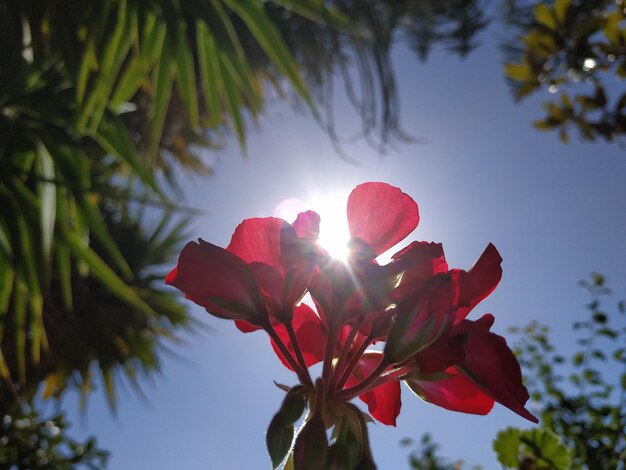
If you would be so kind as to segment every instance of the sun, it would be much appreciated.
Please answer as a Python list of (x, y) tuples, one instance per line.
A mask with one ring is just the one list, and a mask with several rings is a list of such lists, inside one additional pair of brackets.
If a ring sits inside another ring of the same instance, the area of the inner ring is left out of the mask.
[(310, 210), (317, 212), (321, 216), (320, 231), (318, 243), (323, 248), (335, 259), (346, 263), (349, 254), (348, 243), (350, 239), (346, 210), (348, 192), (336, 192), (329, 194), (314, 194), (305, 201), (298, 199), (286, 199), (279, 204), (274, 211), (275, 215), (289, 222), (293, 222), (299, 212)]

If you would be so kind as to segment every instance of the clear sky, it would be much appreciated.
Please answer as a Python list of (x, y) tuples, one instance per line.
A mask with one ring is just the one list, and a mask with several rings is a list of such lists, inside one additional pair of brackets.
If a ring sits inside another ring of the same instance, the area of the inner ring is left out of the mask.
[[(502, 254), (504, 274), (499, 288), (470, 314), (474, 320), (488, 311), (495, 315), (494, 331), (505, 335), (507, 327), (538, 319), (553, 327), (557, 345), (571, 344), (570, 323), (583, 315), (587, 295), (576, 283), (594, 270), (606, 274), (612, 287), (623, 293), (626, 282), (626, 152), (615, 145), (580, 143), (575, 135), (569, 145), (560, 144), (556, 134), (536, 132), (529, 123), (543, 114), (536, 98), (515, 106), (504, 81), (501, 58), (492, 31), (481, 35), (483, 44), (464, 61), (436, 49), (426, 65), (419, 65), (411, 53), (399, 46), (394, 52), (404, 130), (414, 136), (426, 139), (428, 143), (403, 145), (383, 158), (365, 144), (346, 145), (346, 150), (361, 166), (347, 164), (335, 154), (326, 135), (311, 119), (282, 105), (273, 105), (249, 135), (247, 159), (242, 157), (234, 141), (217, 154), (215, 175), (209, 179), (185, 174), (186, 204), (206, 210), (207, 216), (195, 218), (190, 234), (225, 247), (236, 225), (247, 217), (272, 215), (276, 206), (290, 197), (307, 201), (316, 194), (346, 193), (363, 181), (384, 181), (402, 188), (420, 204), (421, 224), (408, 240), (442, 241), (450, 266), (468, 269), (489, 242), (493, 242)], [(64, 401), (76, 436), (95, 434), (101, 447), (111, 450), (110, 469), (262, 469), (270, 467), (263, 435), (284, 394), (271, 381), (294, 384), (296, 378), (280, 364), (263, 333), (242, 335), (231, 323), (213, 318), (191, 303), (191, 313), (210, 328), (184, 337), (183, 344), (167, 346), (183, 358), (164, 354), (162, 373), (144, 387), (148, 403), (132, 391), (120, 391), (118, 417), (111, 416), (100, 392), (94, 394), (82, 419), (73, 396)], [(498, 468), (490, 445), (496, 431), (507, 426), (531, 427), (530, 423), (497, 403), (491, 414), (484, 417), (455, 413), (427, 404), (403, 389), (403, 408), (396, 429), (379, 424), (370, 426), (374, 455), (380, 469), (407, 468), (408, 450), (400, 447), (399, 439), (430, 432), (441, 445), (441, 454), (490, 469)], [(340, 128), (353, 130), (358, 119), (353, 112), (344, 110), (339, 99)]]

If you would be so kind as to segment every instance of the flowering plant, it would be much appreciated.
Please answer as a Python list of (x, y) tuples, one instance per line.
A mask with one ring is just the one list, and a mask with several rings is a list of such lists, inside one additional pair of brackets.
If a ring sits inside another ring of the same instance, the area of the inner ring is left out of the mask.
[[(490, 243), (470, 270), (449, 269), (440, 243), (414, 242), (393, 255), (390, 262), (381, 266), (375, 259), (410, 234), (418, 225), (419, 215), (417, 203), (398, 188), (377, 181), (358, 185), (350, 194), (347, 205), (350, 253), (346, 263), (333, 259), (317, 244), (320, 216), (312, 211), (300, 213), (293, 224), (273, 217), (246, 219), (237, 227), (226, 250), (202, 240), (186, 244), (166, 281), (214, 316), (232, 320), (242, 332), (265, 330), (279, 359), (298, 376), (299, 384), (284, 388), (287, 394), (267, 430), (267, 446), (274, 468), (284, 464), (296, 469), (363, 469), (376, 468), (370, 449), (366, 423), (372, 417), (382, 423), (394, 426), (401, 407), (400, 386), (401, 380), (422, 399), (450, 410), (478, 414), (488, 414), (496, 401), (535, 423), (537, 419), (524, 407), (529, 396), (522, 382), (519, 364), (501, 336), (489, 331), (495, 319), (489, 313), (474, 321), (466, 318), (470, 311), (494, 290), (501, 278), (501, 256)], [(313, 381), (308, 368), (322, 361), (322, 376)], [(368, 405), (369, 416), (349, 401), (357, 396)], [(312, 307), (301, 300), (309, 292)], [(369, 348), (376, 343), (385, 344), (375, 349)]]

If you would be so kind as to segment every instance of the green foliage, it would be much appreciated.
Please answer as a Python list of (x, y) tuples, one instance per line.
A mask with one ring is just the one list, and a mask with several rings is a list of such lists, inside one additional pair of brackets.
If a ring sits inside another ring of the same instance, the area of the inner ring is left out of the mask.
[(591, 293), (591, 301), (588, 305), (589, 315), (588, 320), (575, 322), (573, 326), (576, 336), (577, 349), (568, 360), (556, 352), (549, 338), (549, 328), (535, 323), (527, 326), (519, 343), (518, 356), (522, 367), (526, 369), (527, 385), (533, 398), (541, 406), (539, 416), (543, 428), (554, 432), (571, 453), (572, 461), (570, 468), (608, 469), (618, 468), (626, 459), (626, 438), (623, 432), (626, 425), (626, 383), (619, 378), (626, 372), (626, 359), (623, 346), (626, 341), (625, 313), (621, 310), (611, 311), (602, 309), (602, 298), (610, 294), (603, 276), (594, 273), (591, 279), (580, 284)]
[[(181, 225), (168, 235), (161, 226), (160, 238), (149, 238), (130, 208), (146, 198), (165, 208), (169, 203), (154, 175), (160, 173), (171, 182), (173, 165), (196, 171), (209, 170), (200, 159), (191, 153), (191, 144), (206, 142), (211, 128), (213, 135), (232, 128), (243, 145), (246, 124), (243, 113), (257, 114), (263, 105), (265, 76), (250, 68), (240, 38), (249, 33), (277, 71), (272, 78), (284, 77), (299, 95), (311, 102), (295, 61), (261, 2), (112, 0), (98, 2), (58, 1), (0, 2), (0, 164), (0, 377), (19, 384), (20, 393), (32, 393), (41, 379), (47, 378), (46, 395), (60, 393), (77, 371), (84, 391), (90, 390), (90, 364), (97, 362), (107, 389), (112, 390), (113, 366), (135, 363), (145, 370), (154, 369), (158, 361), (151, 349), (185, 319), (181, 308), (160, 290), (158, 277), (147, 272), (152, 264), (164, 263), (177, 251)], [(57, 339), (69, 333), (81, 335), (73, 349)], [(299, 2), (302, 10), (327, 11), (318, 1)], [(140, 251), (126, 251), (123, 243), (138, 244)], [(139, 252), (144, 255), (137, 265), (130, 261)], [(95, 298), (101, 301), (97, 308), (88, 308)], [(325, 17), (329, 22), (335, 19), (329, 10)]]
[[(30, 354), (12, 354), (12, 351), (20, 351), (35, 339), (21, 337), (24, 326), (9, 314), (3, 329), (2, 349), (6, 359), (7, 375), (19, 383), (20, 394), (27, 395), (35, 391), (40, 381), (45, 380), (44, 397), (59, 395), (68, 384), (77, 385), (85, 395), (92, 389), (93, 366), (96, 362), (109, 394), (110, 401), (114, 402), (113, 385), (116, 370), (122, 370), (131, 383), (135, 384), (138, 371), (148, 372), (158, 368), (158, 346), (162, 339), (174, 340), (171, 329), (186, 324), (186, 317), (183, 307), (161, 288), (163, 272), (155, 267), (167, 262), (184, 237), (182, 229), (186, 221), (181, 219), (176, 227), (167, 223), (172, 218), (169, 213), (163, 214), (160, 222), (151, 229), (146, 227), (139, 209), (128, 209), (123, 201), (106, 198), (102, 201), (103, 224), (133, 276), (120, 286), (142, 301), (137, 305), (130, 304), (106, 276), (122, 277), (120, 270), (108, 266), (115, 266), (111, 256), (102, 244), (95, 240), (87, 247), (77, 240), (68, 249), (82, 250), (90, 255), (72, 262), (68, 259), (63, 268), (51, 273), (49, 288), (43, 297), (42, 314), (46, 336), (46, 347), (36, 362)], [(16, 305), (14, 298), (8, 305)], [(20, 374), (24, 374), (25, 380), (20, 380)]]
[(567, 470), (571, 468), (571, 459), (568, 449), (560, 443), (558, 437), (551, 432), (545, 429), (520, 430), (515, 428), (509, 428), (499, 432), (493, 443), (493, 447), (501, 464), (506, 468), (524, 469), (529, 468), (540, 470)]
[(622, 3), (609, 0), (556, 0), (552, 2), (532, 2), (514, 1), (508, 2), (509, 9), (508, 14), (509, 23), (519, 28), (519, 34), (504, 46), (508, 56), (505, 73), (513, 89), (516, 99), (520, 100), (541, 90), (546, 90), (559, 98), (544, 102), (545, 118), (534, 122), (535, 128), (542, 130), (558, 130), (562, 142), (568, 142), (570, 128), (577, 129), (582, 139), (592, 141), (602, 137), (609, 141), (626, 134), (626, 94), (618, 84), (626, 75), (626, 18)]
[[(405, 438), (399, 443), (404, 447), (412, 447), (414, 448), (409, 455), (409, 463), (411, 469), (418, 470), (460, 470), (464, 467), (464, 462), (460, 460), (451, 463), (446, 459), (438, 455), (438, 451), (439, 445), (432, 441), (430, 434), (426, 433), (421, 436), (419, 444), (410, 438)], [(480, 470), (480, 467), (472, 467), (473, 470)]]
[[(77, 468), (101, 469), (106, 467), (108, 453), (97, 448), (97, 443), (94, 438), (90, 438), (83, 442), (77, 441), (68, 436), (66, 430), (68, 424), (62, 414), (46, 418), (36, 411), (32, 404), (18, 404), (13, 406), (1, 415), (0, 428), (0, 467), (18, 470), (71, 470)], [(3, 389), (2, 394), (7, 393), (7, 389)]]
[(371, 452), (367, 427), (367, 420), (372, 420), (353, 404), (337, 401), (324, 405), (325, 396), (321, 386), (312, 389), (300, 385), (290, 389), (283, 386), (278, 386), (287, 392), (280, 409), (271, 420), (266, 435), (266, 443), (273, 467), (287, 470), (300, 469), (319, 469), (323, 468), (353, 470), (375, 470), (376, 466)]
[[(318, 8), (304, 8), (302, 2), (280, 0), (266, 3), (267, 12), (278, 28), (298, 66), (315, 102), (325, 111), (314, 115), (327, 132), (337, 151), (345, 157), (342, 150), (343, 136), (338, 135), (334, 112), (336, 87), (332, 77), (339, 77), (349, 101), (360, 120), (360, 129), (355, 131), (355, 138), (362, 138), (379, 151), (385, 152), (393, 143), (411, 141), (411, 137), (403, 132), (399, 117), (399, 106), (395, 75), (390, 57), (392, 47), (398, 40), (405, 40), (416, 53), (419, 60), (425, 60), (432, 49), (440, 44), (456, 54), (465, 57), (476, 45), (475, 36), (488, 24), (477, 0), (408, 0), (362, 1), (336, 0), (323, 2), (331, 8), (332, 15)], [(244, 32), (242, 42), (253, 69), (267, 70), (267, 56), (260, 51), (257, 43), (247, 40)]]

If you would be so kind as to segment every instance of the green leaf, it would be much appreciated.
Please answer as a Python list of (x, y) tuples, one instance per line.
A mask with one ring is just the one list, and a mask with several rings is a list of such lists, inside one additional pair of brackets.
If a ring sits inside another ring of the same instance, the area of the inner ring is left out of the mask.
[(558, 27), (556, 19), (551, 8), (545, 4), (539, 3), (535, 5), (534, 10), (535, 17), (538, 22), (543, 25), (549, 29), (554, 30)]
[(57, 272), (59, 279), (59, 285), (63, 305), (68, 311), (72, 311), (73, 303), (71, 272), (71, 261), (70, 252), (64, 243), (57, 242), (55, 246), (55, 253)]
[(554, 9), (556, 17), (559, 23), (563, 25), (566, 23), (567, 13), (571, 4), (571, 0), (555, 0)]
[(244, 22), (260, 45), (273, 63), (290, 81), (296, 90), (307, 102), (312, 109), (314, 109), (314, 105), (308, 92), (308, 90), (298, 71), (298, 67), (289, 52), (276, 26), (270, 21), (265, 12), (262, 4), (253, 0), (224, 0), (224, 3), (228, 5)]
[(524, 431), (520, 435), (521, 441), (535, 451), (538, 457), (549, 464), (551, 469), (556, 470), (567, 470), (571, 468), (571, 457), (567, 448), (559, 442), (558, 437), (549, 430), (540, 428)]
[(297, 0), (273, 0), (273, 3), (280, 5), (284, 8), (298, 14), (315, 22), (327, 21), (333, 27), (339, 29), (344, 29), (356, 33), (357, 31), (355, 26), (351, 19), (336, 8), (331, 8), (325, 5), (323, 1)]
[[(102, 376), (105, 387), (105, 392), (108, 404), (111, 410), (115, 412), (116, 406), (116, 396), (114, 375), (114, 368), (102, 369)], [(101, 368), (103, 367), (101, 364)]]
[(266, 435), (266, 443), (269, 455), (272, 461), (273, 468), (278, 468), (291, 448), (293, 442), (294, 432), (294, 427), (286, 422), (282, 412), (280, 410), (273, 418), (268, 428)]
[(222, 67), (222, 73), (225, 78), (224, 82), (225, 100), (225, 106), (233, 121), (233, 126), (237, 136), (239, 144), (245, 152), (245, 128), (241, 111), (242, 103), (240, 99), (239, 91), (236, 87), (236, 82), (232, 78), (225, 67)]
[(516, 90), (515, 97), (516, 102), (521, 100), (521, 99), (535, 91), (538, 87), (539, 86), (539, 82), (526, 82)]
[(281, 407), (281, 411), (284, 423), (288, 426), (293, 426), (301, 417), (305, 409), (306, 403), (306, 399), (300, 392), (301, 388), (294, 387), (287, 395), (284, 400)]
[(593, 320), (597, 323), (602, 324), (606, 324), (608, 320), (608, 317), (606, 313), (598, 311), (593, 314)]
[(202, 93), (204, 99), (205, 109), (208, 116), (208, 121), (207, 125), (210, 127), (216, 126), (220, 121), (221, 117), (221, 103), (220, 98), (223, 88), (223, 79), (213, 36), (204, 23), (197, 21), (196, 26), (199, 70), (201, 79)]
[(153, 93), (154, 99), (150, 124), (150, 140), (148, 148), (148, 153), (152, 160), (154, 166), (159, 149), (167, 111), (169, 104), (173, 85), (175, 69), (176, 64), (172, 57), (173, 55), (169, 41), (165, 39), (161, 52), (161, 57), (157, 64), (153, 73)]
[(42, 322), (43, 306), (43, 300), (38, 259), (39, 253), (35, 251), (37, 245), (33, 242), (35, 237), (31, 229), (39, 227), (25, 219), (34, 211), (38, 211), (40, 202), (38, 198), (18, 179), (14, 177), (10, 180), (15, 196), (19, 203), (30, 210), (23, 214), (19, 214), (14, 221), (18, 234), (21, 259), (23, 263), (18, 275), (24, 279), (27, 290), (26, 304), (30, 309), (31, 356), (35, 364), (39, 363), (41, 346), (46, 345)]
[(504, 69), (505, 73), (510, 79), (522, 82), (535, 82), (537, 79), (536, 75), (533, 72), (530, 65), (525, 63), (520, 63), (516, 64), (505, 64)]
[(133, 277), (133, 273), (126, 260), (120, 251), (118, 246), (111, 236), (106, 224), (102, 218), (102, 215), (95, 201), (95, 195), (92, 193), (84, 193), (77, 204), (81, 218), (85, 221), (90, 234), (101, 243), (106, 252), (112, 259), (118, 269), (122, 272), (123, 276), (129, 279)]
[(597, 333), (600, 336), (605, 336), (610, 339), (615, 340), (618, 336), (618, 332), (613, 329), (605, 327), (598, 330)]
[(10, 372), (8, 366), (4, 357), (4, 355), (0, 348), (0, 377), (7, 379), (10, 377)]
[(139, 41), (139, 54), (133, 56), (125, 67), (120, 79), (111, 98), (111, 105), (113, 109), (117, 108), (124, 102), (130, 100), (137, 91), (141, 85), (147, 81), (149, 71), (158, 59), (163, 46), (163, 42), (165, 38), (166, 30), (165, 24), (159, 20), (151, 12), (147, 12), (142, 29), (142, 35)]
[(90, 248), (84, 245), (79, 235), (63, 226), (60, 231), (69, 248), (75, 256), (88, 265), (93, 276), (102, 282), (105, 287), (120, 299), (135, 307), (142, 312), (150, 316), (157, 315), (155, 311), (127, 284), (115, 274), (115, 272)]
[(14, 279), (14, 271), (0, 254), (0, 333), (5, 324), (4, 317), (8, 311)]
[(537, 120), (533, 121), (533, 127), (540, 130), (551, 130), (555, 128), (560, 126), (560, 123), (556, 123), (549, 120)]
[(198, 128), (200, 124), (198, 105), (197, 88), (196, 84), (194, 62), (190, 46), (187, 42), (187, 33), (186, 24), (181, 21), (178, 26), (177, 31), (175, 58), (177, 70), (177, 88), (182, 100), (187, 108), (190, 125), (194, 128)]
[(100, 126), (96, 132), (92, 134), (93, 139), (106, 151), (128, 164), (146, 186), (158, 192), (158, 188), (153, 176), (149, 170), (140, 160), (139, 156), (124, 124), (118, 116), (111, 113), (100, 122)]
[(99, 68), (95, 76), (94, 85), (80, 110), (80, 114), (77, 123), (78, 131), (94, 133), (98, 127), (111, 97), (112, 90), (120, 69), (137, 34), (136, 27), (134, 7), (128, 7), (127, 0), (119, 0), (114, 30), (108, 35), (102, 55), (99, 59)]
[(15, 357), (18, 379), (21, 383), (25, 383), (26, 379), (26, 315), (28, 290), (23, 282), (17, 281), (14, 288), (12, 308), (15, 333)]
[(40, 140), (37, 144), (38, 165), (43, 179), (39, 184), (39, 197), (41, 202), (40, 211), (41, 236), (42, 250), (44, 266), (48, 266), (50, 261), (56, 216), (56, 185), (54, 181), (55, 176), (54, 163), (50, 154), (43, 143)]
[(531, 31), (522, 38), (523, 43), (527, 46), (528, 52), (534, 56), (539, 57), (545, 61), (554, 53), (558, 52), (559, 47), (555, 42), (551, 34), (545, 31), (536, 29)]
[(572, 357), (572, 361), (573, 365), (578, 366), (582, 364), (584, 360), (585, 356), (583, 352), (578, 352)]
[(256, 112), (260, 106), (262, 101), (262, 90), (249, 67), (246, 61), (229, 54), (221, 54), (220, 57), (223, 66), (239, 89), (239, 91), (247, 101), (251, 111)]
[(518, 450), (521, 444), (520, 435), (520, 429), (510, 427), (499, 432), (492, 444), (493, 448), (496, 453), (498, 460), (503, 466), (511, 468), (518, 468), (519, 463)]

